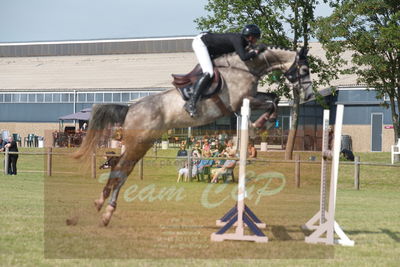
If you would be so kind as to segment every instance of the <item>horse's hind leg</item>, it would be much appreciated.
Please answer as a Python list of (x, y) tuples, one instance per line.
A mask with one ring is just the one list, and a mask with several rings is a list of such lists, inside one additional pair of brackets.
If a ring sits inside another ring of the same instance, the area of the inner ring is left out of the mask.
[(109, 178), (106, 185), (101, 193), (99, 198), (94, 201), (94, 205), (97, 211), (100, 211), (106, 199), (108, 198), (115, 183), (117, 183), (117, 179), (111, 179)]
[(109, 181), (106, 186), (102, 193), (103, 199), (107, 198), (111, 194), (108, 204), (106, 208), (105, 212), (102, 217), (102, 222), (104, 226), (108, 225), (115, 210), (116, 209), (118, 196), (121, 188), (123, 186), (134, 167), (137, 161), (138, 160), (127, 160), (124, 155), (119, 162), (116, 168), (110, 174)]
[[(94, 201), (94, 205), (97, 211), (100, 211), (105, 201), (109, 196), (114, 185), (115, 184), (118, 182), (117, 179), (110, 179), (110, 176), (109, 178), (101, 193), (99, 198)], [(115, 170), (115, 168), (121, 157), (116, 157), (117, 161), (113, 161), (113, 162), (111, 165), (111, 172)]]

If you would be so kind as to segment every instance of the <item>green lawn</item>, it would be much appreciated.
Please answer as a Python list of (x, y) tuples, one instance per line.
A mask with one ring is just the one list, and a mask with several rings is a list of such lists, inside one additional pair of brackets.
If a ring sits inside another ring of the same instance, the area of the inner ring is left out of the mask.
[[(45, 158), (41, 156), (22, 155), (17, 163), (20, 171), (17, 176), (0, 175), (1, 214), (0, 219), (0, 260), (2, 266), (58, 266), (81, 265), (85, 266), (134, 265), (152, 266), (203, 265), (209, 266), (232, 265), (247, 265), (318, 266), (325, 265), (376, 266), (397, 266), (400, 259), (400, 169), (392, 167), (361, 166), (361, 191), (353, 190), (353, 166), (341, 165), (337, 200), (336, 219), (350, 238), (356, 242), (355, 247), (312, 245), (304, 243), (304, 234), (299, 227), (318, 210), (319, 178), (319, 165), (303, 164), (301, 168), (301, 189), (294, 188), (294, 167), (290, 164), (250, 164), (247, 169), (254, 172), (254, 179), (248, 182), (248, 188), (254, 188), (249, 194), (248, 206), (268, 225), (264, 232), (271, 241), (265, 244), (226, 241), (220, 244), (209, 241), (210, 234), (218, 230), (214, 222), (236, 203), (230, 194), (235, 191), (236, 183), (212, 185), (202, 182), (176, 183), (176, 166), (166, 160), (151, 161), (148, 157), (144, 165), (144, 181), (138, 180), (138, 171), (134, 170), (121, 192), (118, 209), (108, 228), (99, 226), (100, 215), (92, 208), (92, 201), (102, 190), (102, 175), (107, 171), (99, 171), (97, 179), (92, 179), (86, 169), (91, 169), (86, 164), (80, 165), (65, 156), (53, 156), (54, 170), (62, 172), (49, 177), (37, 172), (22, 172), (23, 170), (42, 171), (45, 167)], [(388, 163), (390, 155), (386, 153), (360, 153), (361, 161)], [(269, 172), (279, 172), (285, 177), (284, 181), (275, 179), (267, 186), (262, 177)], [(282, 159), (283, 153), (260, 154), (261, 158)], [(72, 216), (79, 219), (77, 226), (67, 226), (64, 221)], [(175, 156), (176, 150), (159, 151), (158, 156)], [(302, 160), (307, 160), (312, 153), (301, 153)], [(162, 190), (172, 190), (170, 195)]]

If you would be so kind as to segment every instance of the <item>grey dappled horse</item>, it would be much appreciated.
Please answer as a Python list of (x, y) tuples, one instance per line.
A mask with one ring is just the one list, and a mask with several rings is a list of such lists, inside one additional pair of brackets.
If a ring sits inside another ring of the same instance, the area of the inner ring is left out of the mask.
[(79, 151), (75, 153), (74, 158), (88, 158), (112, 126), (119, 123), (123, 128), (123, 141), (125, 145), (125, 150), (116, 166), (111, 171), (108, 182), (100, 196), (95, 202), (96, 209), (100, 211), (106, 199), (111, 195), (110, 200), (102, 217), (102, 222), (105, 226), (109, 223), (116, 206), (119, 191), (136, 164), (152, 146), (155, 140), (159, 139), (163, 133), (170, 129), (198, 126), (210, 123), (228, 114), (239, 110), (244, 98), (250, 98), (252, 109), (264, 109), (267, 115), (276, 113), (278, 99), (275, 94), (269, 94), (261, 100), (255, 97), (257, 93), (257, 86), (260, 78), (271, 71), (280, 70), (299, 92), (303, 100), (309, 99), (313, 95), (305, 48), (298, 52), (280, 48), (270, 47), (251, 60), (243, 62), (237, 54), (233, 53), (222, 56), (214, 60), (214, 64), (219, 71), (223, 81), (221, 90), (217, 93), (219, 101), (211, 98), (201, 100), (198, 104), (198, 116), (193, 118), (183, 109), (185, 103), (177, 89), (172, 89), (142, 98), (128, 106), (113, 104), (96, 105), (93, 109), (87, 134)]

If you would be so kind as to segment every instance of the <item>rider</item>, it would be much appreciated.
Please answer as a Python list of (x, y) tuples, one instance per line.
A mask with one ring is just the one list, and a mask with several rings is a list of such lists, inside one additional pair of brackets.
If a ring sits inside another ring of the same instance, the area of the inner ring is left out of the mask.
[(244, 27), (241, 34), (235, 33), (224, 33), (220, 34), (205, 32), (207, 33), (202, 33), (194, 38), (192, 46), (203, 72), (203, 74), (193, 86), (193, 93), (190, 98), (184, 106), (186, 110), (190, 115), (192, 117), (196, 115), (196, 103), (202, 92), (208, 88), (211, 83), (214, 74), (212, 60), (224, 54), (236, 52), (243, 61), (246, 61), (255, 57), (260, 52), (258, 49), (249, 52), (244, 49), (249, 45), (254, 45), (261, 36), (261, 31), (257, 25), (253, 24), (249, 24)]

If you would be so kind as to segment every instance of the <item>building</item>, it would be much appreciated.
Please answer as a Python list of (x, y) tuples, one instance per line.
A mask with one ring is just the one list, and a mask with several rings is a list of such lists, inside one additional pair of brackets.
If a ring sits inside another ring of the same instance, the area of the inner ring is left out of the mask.
[[(11, 133), (19, 133), (23, 138), (31, 133), (44, 137), (46, 130), (53, 131), (59, 128), (58, 118), (67, 114), (74, 113), (97, 103), (120, 103), (127, 104), (136, 99), (147, 95), (157, 93), (172, 87), (171, 73), (188, 73), (197, 62), (191, 48), (192, 37), (163, 38), (48, 42), (20, 43), (0, 43), (0, 130), (6, 129)], [(331, 84), (339, 88), (339, 94), (333, 97), (328, 94), (326, 98), (334, 109), (335, 101), (346, 103), (343, 132), (352, 136), (354, 151), (387, 151), (394, 142), (391, 131), (385, 128), (392, 123), (388, 111), (379, 105), (379, 100), (373, 99), (373, 91), (366, 91), (364, 87), (346, 86), (342, 85), (355, 83), (355, 76), (347, 75)], [(321, 145), (322, 108), (316, 101), (302, 105), (298, 135), (296, 142), (296, 150), (319, 150)], [(291, 109), (289, 100), (282, 100), (279, 106), (279, 126), (270, 132), (269, 143), (281, 148), (285, 144), (291, 121)], [(216, 123), (198, 128), (197, 133), (212, 132), (217, 129), (236, 130), (236, 117), (221, 118)], [(320, 43), (312, 43), (310, 53), (324, 59), (324, 53)], [(379, 149), (379, 123), (382, 119), (382, 128), (381, 149)], [(176, 135), (186, 135), (186, 129), (175, 129)], [(364, 134), (361, 139), (356, 136), (360, 131)], [(253, 116), (254, 120), (261, 112), (254, 112)], [(372, 128), (371, 120), (375, 121)]]

